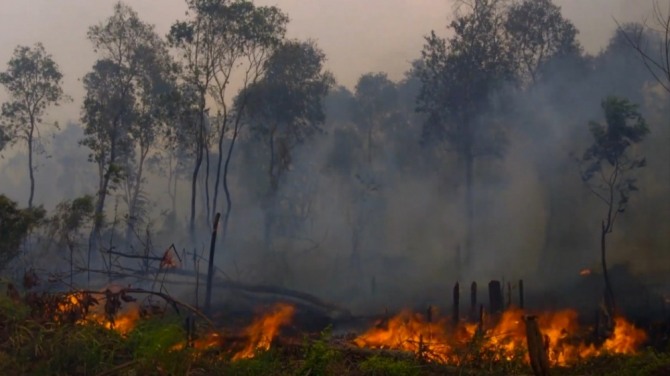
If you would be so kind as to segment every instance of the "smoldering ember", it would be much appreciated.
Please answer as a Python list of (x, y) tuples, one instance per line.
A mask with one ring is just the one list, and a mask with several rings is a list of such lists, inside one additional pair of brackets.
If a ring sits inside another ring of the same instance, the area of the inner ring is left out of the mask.
[(0, 375), (670, 375), (670, 0), (572, 2), (567, 0), (291, 1), (287, 0), (35, 1), (6, 0), (0, 28)]

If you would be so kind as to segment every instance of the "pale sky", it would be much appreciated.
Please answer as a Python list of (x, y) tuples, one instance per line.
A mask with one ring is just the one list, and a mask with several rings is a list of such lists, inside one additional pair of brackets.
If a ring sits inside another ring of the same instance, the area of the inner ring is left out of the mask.
[[(339, 83), (352, 88), (360, 75), (367, 72), (385, 71), (393, 79), (400, 79), (409, 66), (409, 62), (419, 57), (425, 35), (434, 30), (444, 35), (446, 26), (451, 16), (454, 0), (255, 0), (256, 5), (276, 5), (292, 18), (287, 30), (290, 38), (314, 39), (327, 55), (327, 67), (336, 77)], [(64, 72), (64, 89), (75, 101), (51, 113), (60, 122), (78, 118), (83, 90), (80, 80), (90, 69), (96, 57), (86, 37), (87, 28), (104, 20), (111, 14), (115, 0), (1, 0), (2, 8), (0, 15), (0, 70), (4, 70), (15, 46), (19, 44), (33, 44), (40, 40)], [(650, 13), (652, 0), (554, 0), (563, 10), (564, 15), (571, 20), (581, 32), (579, 38), (588, 52), (596, 53), (604, 46), (615, 27), (613, 18), (623, 21), (639, 21)], [(144, 21), (155, 25), (158, 34), (165, 35), (174, 21), (183, 18), (186, 8), (184, 0), (128, 0), (124, 2), (136, 10)], [(6, 98), (2, 91), (0, 99)]]

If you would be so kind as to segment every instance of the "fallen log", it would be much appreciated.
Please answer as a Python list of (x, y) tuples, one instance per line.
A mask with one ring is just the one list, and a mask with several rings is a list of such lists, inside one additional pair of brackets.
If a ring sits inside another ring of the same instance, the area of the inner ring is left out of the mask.
[[(218, 288), (256, 294), (274, 295), (279, 297), (284, 300), (289, 300), (311, 306), (324, 312), (336, 319), (346, 319), (352, 317), (351, 312), (347, 309), (338, 306), (324, 301), (313, 295), (303, 292), (282, 287), (269, 285), (256, 285), (233, 281), (214, 276), (212, 286)], [(178, 269), (164, 269), (159, 271), (167, 275), (180, 276), (196, 278), (205, 277), (202, 273)], [(124, 273), (114, 272), (113, 274), (118, 278), (131, 278), (142, 281), (154, 282), (155, 278), (146, 276), (146, 272), (138, 271), (134, 273)], [(194, 285), (197, 283), (191, 280), (181, 281), (175, 281), (166, 279), (161, 282), (167, 284), (177, 283), (181, 286), (188, 285)], [(108, 271), (89, 270), (92, 273), (108, 274)]]

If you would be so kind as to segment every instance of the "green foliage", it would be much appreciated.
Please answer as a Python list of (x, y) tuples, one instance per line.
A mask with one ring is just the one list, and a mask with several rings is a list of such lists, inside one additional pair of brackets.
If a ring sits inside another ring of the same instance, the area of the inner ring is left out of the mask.
[[(62, 75), (57, 65), (46, 51), (41, 43), (37, 43), (33, 48), (22, 46), (17, 46), (12, 57), (9, 62), (7, 71), (0, 73), (0, 84), (4, 85), (9, 94), (10, 100), (2, 104), (0, 128), (0, 150), (6, 142), (25, 141), (28, 151), (28, 165), (30, 181), (30, 190), (28, 202), (29, 207), (33, 207), (33, 202), (35, 187), (33, 155), (36, 151), (33, 144), (39, 137), (39, 131), (38, 127), (47, 108), (69, 98), (64, 95), (61, 86)], [(57, 122), (52, 124), (58, 129)]]
[(97, 163), (99, 174), (98, 200), (96, 204), (95, 233), (99, 232), (106, 196), (122, 182), (126, 183), (127, 200), (130, 217), (134, 217), (143, 179), (142, 175), (144, 161), (157, 139), (169, 113), (165, 108), (170, 103), (175, 86), (176, 67), (167, 50), (167, 46), (151, 25), (144, 23), (133, 9), (121, 3), (114, 5), (114, 13), (103, 23), (90, 27), (87, 36), (100, 56), (89, 73), (85, 75), (83, 81), (86, 92), (82, 112), (82, 121), (85, 125), (85, 137), (79, 142), (92, 150), (88, 160)]
[(60, 324), (31, 317), (31, 308), (22, 302), (12, 300), (2, 294), (0, 301), (0, 373), (10, 375), (20, 374), (43, 375), (74, 375), (95, 374), (112, 368), (127, 356), (126, 346), (122, 337), (117, 333), (94, 323), (83, 325)]
[(577, 55), (581, 52), (581, 48), (576, 38), (578, 31), (572, 23), (562, 16), (560, 7), (556, 6), (552, 0), (526, 0), (512, 4), (507, 12), (505, 23), (505, 29), (510, 41), (510, 46), (514, 56), (517, 69), (521, 76), (526, 76), (534, 83), (545, 66), (554, 59)]
[(60, 326), (49, 336), (43, 337), (43, 355), (46, 361), (41, 363), (35, 370), (34, 374), (50, 375), (55, 374), (68, 374), (74, 370), (78, 374), (95, 374), (114, 367), (118, 360), (117, 356), (123, 352), (125, 346), (123, 338), (116, 332), (95, 324), (85, 325), (66, 325)]
[(298, 374), (303, 375), (307, 374), (316, 376), (329, 375), (328, 370), (330, 365), (337, 359), (339, 354), (329, 345), (329, 340), (331, 336), (331, 328), (329, 327), (323, 331), (318, 339), (306, 345), (305, 360)]
[(414, 362), (408, 360), (396, 359), (375, 355), (360, 363), (360, 369), (365, 375), (374, 376), (413, 376), (421, 374), (419, 365)]
[(39, 225), (46, 213), (42, 207), (38, 207), (23, 209), (19, 209), (16, 202), (11, 200), (4, 195), (0, 195), (0, 240), (0, 270), (18, 254), (22, 243), (32, 229)]
[(475, 122), (476, 116), (485, 112), (491, 108), (491, 98), (503, 85), (513, 79), (515, 70), (512, 55), (505, 40), (503, 24), (504, 18), (500, 2), (496, 0), (477, 0), (473, 2), (471, 12), (456, 18), (450, 26), (454, 34), (448, 41), (439, 37), (433, 32), (427, 38), (422, 53), (422, 64), (417, 65), (416, 72), (422, 83), (421, 89), (417, 102), (417, 110), (428, 115), (424, 130), (424, 142), (445, 141), (452, 145), (459, 156), (500, 154), (502, 145), (497, 138), (498, 132), (492, 124), (483, 125)]
[(312, 42), (289, 41), (282, 43), (279, 47), (265, 63), (265, 77), (241, 92), (236, 99), (236, 108), (243, 109), (252, 126), (251, 131), (256, 140), (262, 141), (262, 145), (268, 156), (265, 170), (269, 173), (270, 192), (276, 192), (281, 177), (291, 164), (293, 149), (299, 144), (307, 140), (320, 130), (320, 126), (324, 121), (323, 100), (334, 82), (332, 75), (322, 69), (326, 55)]
[(51, 105), (58, 105), (60, 101), (66, 99), (61, 88), (62, 74), (50, 55), (46, 52), (42, 43), (38, 43), (33, 47), (17, 46), (12, 57), (9, 61), (7, 71), (0, 73), (0, 84), (4, 85), (10, 95), (11, 101), (2, 104), (2, 114), (6, 134), (16, 136), (25, 141), (32, 140), (34, 127), (41, 122), (45, 109)]
[(175, 349), (175, 346), (185, 342), (186, 338), (185, 330), (178, 320), (174, 319), (154, 319), (150, 320), (143, 320), (138, 323), (128, 335), (128, 343), (132, 350), (134, 359), (140, 362), (141, 366), (149, 369), (155, 369), (156, 365), (160, 365), (164, 369), (171, 374), (183, 374), (188, 366), (190, 354), (189, 349)]
[(667, 374), (670, 369), (670, 354), (666, 352), (659, 352), (652, 349), (648, 349), (634, 356), (612, 355), (605, 355), (587, 360), (579, 363), (569, 370), (570, 374), (594, 374), (610, 376), (654, 376)]
[(624, 211), (628, 202), (630, 194), (638, 189), (635, 184), (636, 179), (631, 175), (633, 171), (646, 166), (645, 158), (637, 158), (631, 150), (634, 145), (641, 142), (649, 132), (646, 122), (638, 110), (638, 106), (631, 103), (626, 99), (614, 97), (607, 97), (602, 103), (606, 123), (590, 122), (589, 127), (594, 140), (593, 144), (586, 150), (581, 160), (582, 167), (581, 174), (582, 179), (590, 188), (592, 192), (608, 206), (610, 212), (615, 209), (614, 217), (610, 213), (606, 224), (609, 231), (617, 214)]
[(88, 194), (71, 201), (67, 200), (60, 203), (56, 206), (55, 212), (51, 219), (52, 225), (56, 227), (56, 232), (64, 238), (70, 238), (71, 234), (76, 232), (87, 222), (91, 220), (94, 210), (94, 198)]

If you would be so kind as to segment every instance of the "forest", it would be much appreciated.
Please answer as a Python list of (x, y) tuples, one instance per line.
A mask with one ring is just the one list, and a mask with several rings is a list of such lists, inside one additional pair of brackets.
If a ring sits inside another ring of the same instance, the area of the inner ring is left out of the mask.
[[(595, 55), (585, 52), (575, 26), (552, 0), (458, 0), (440, 30), (426, 30), (421, 49), (402, 79), (394, 80), (385, 72), (362, 72), (354, 88), (339, 83), (318, 40), (287, 37), (291, 17), (278, 6), (261, 6), (249, 0), (185, 0), (185, 13), (163, 36), (126, 1), (111, 7), (106, 18), (90, 24), (85, 37), (97, 59), (80, 80), (83, 99), (64, 91), (62, 67), (43, 43), (2, 47), (14, 52), (0, 65), (0, 283), (7, 296), (0, 298), (0, 372), (11, 374), (129, 375), (134, 374), (359, 374), (363, 375), (466, 374), (663, 374), (670, 371), (670, 147), (670, 1), (655, 0), (647, 18), (631, 24), (612, 19), (616, 27), (607, 44)], [(66, 125), (52, 120), (51, 113), (67, 103), (80, 109)]]

